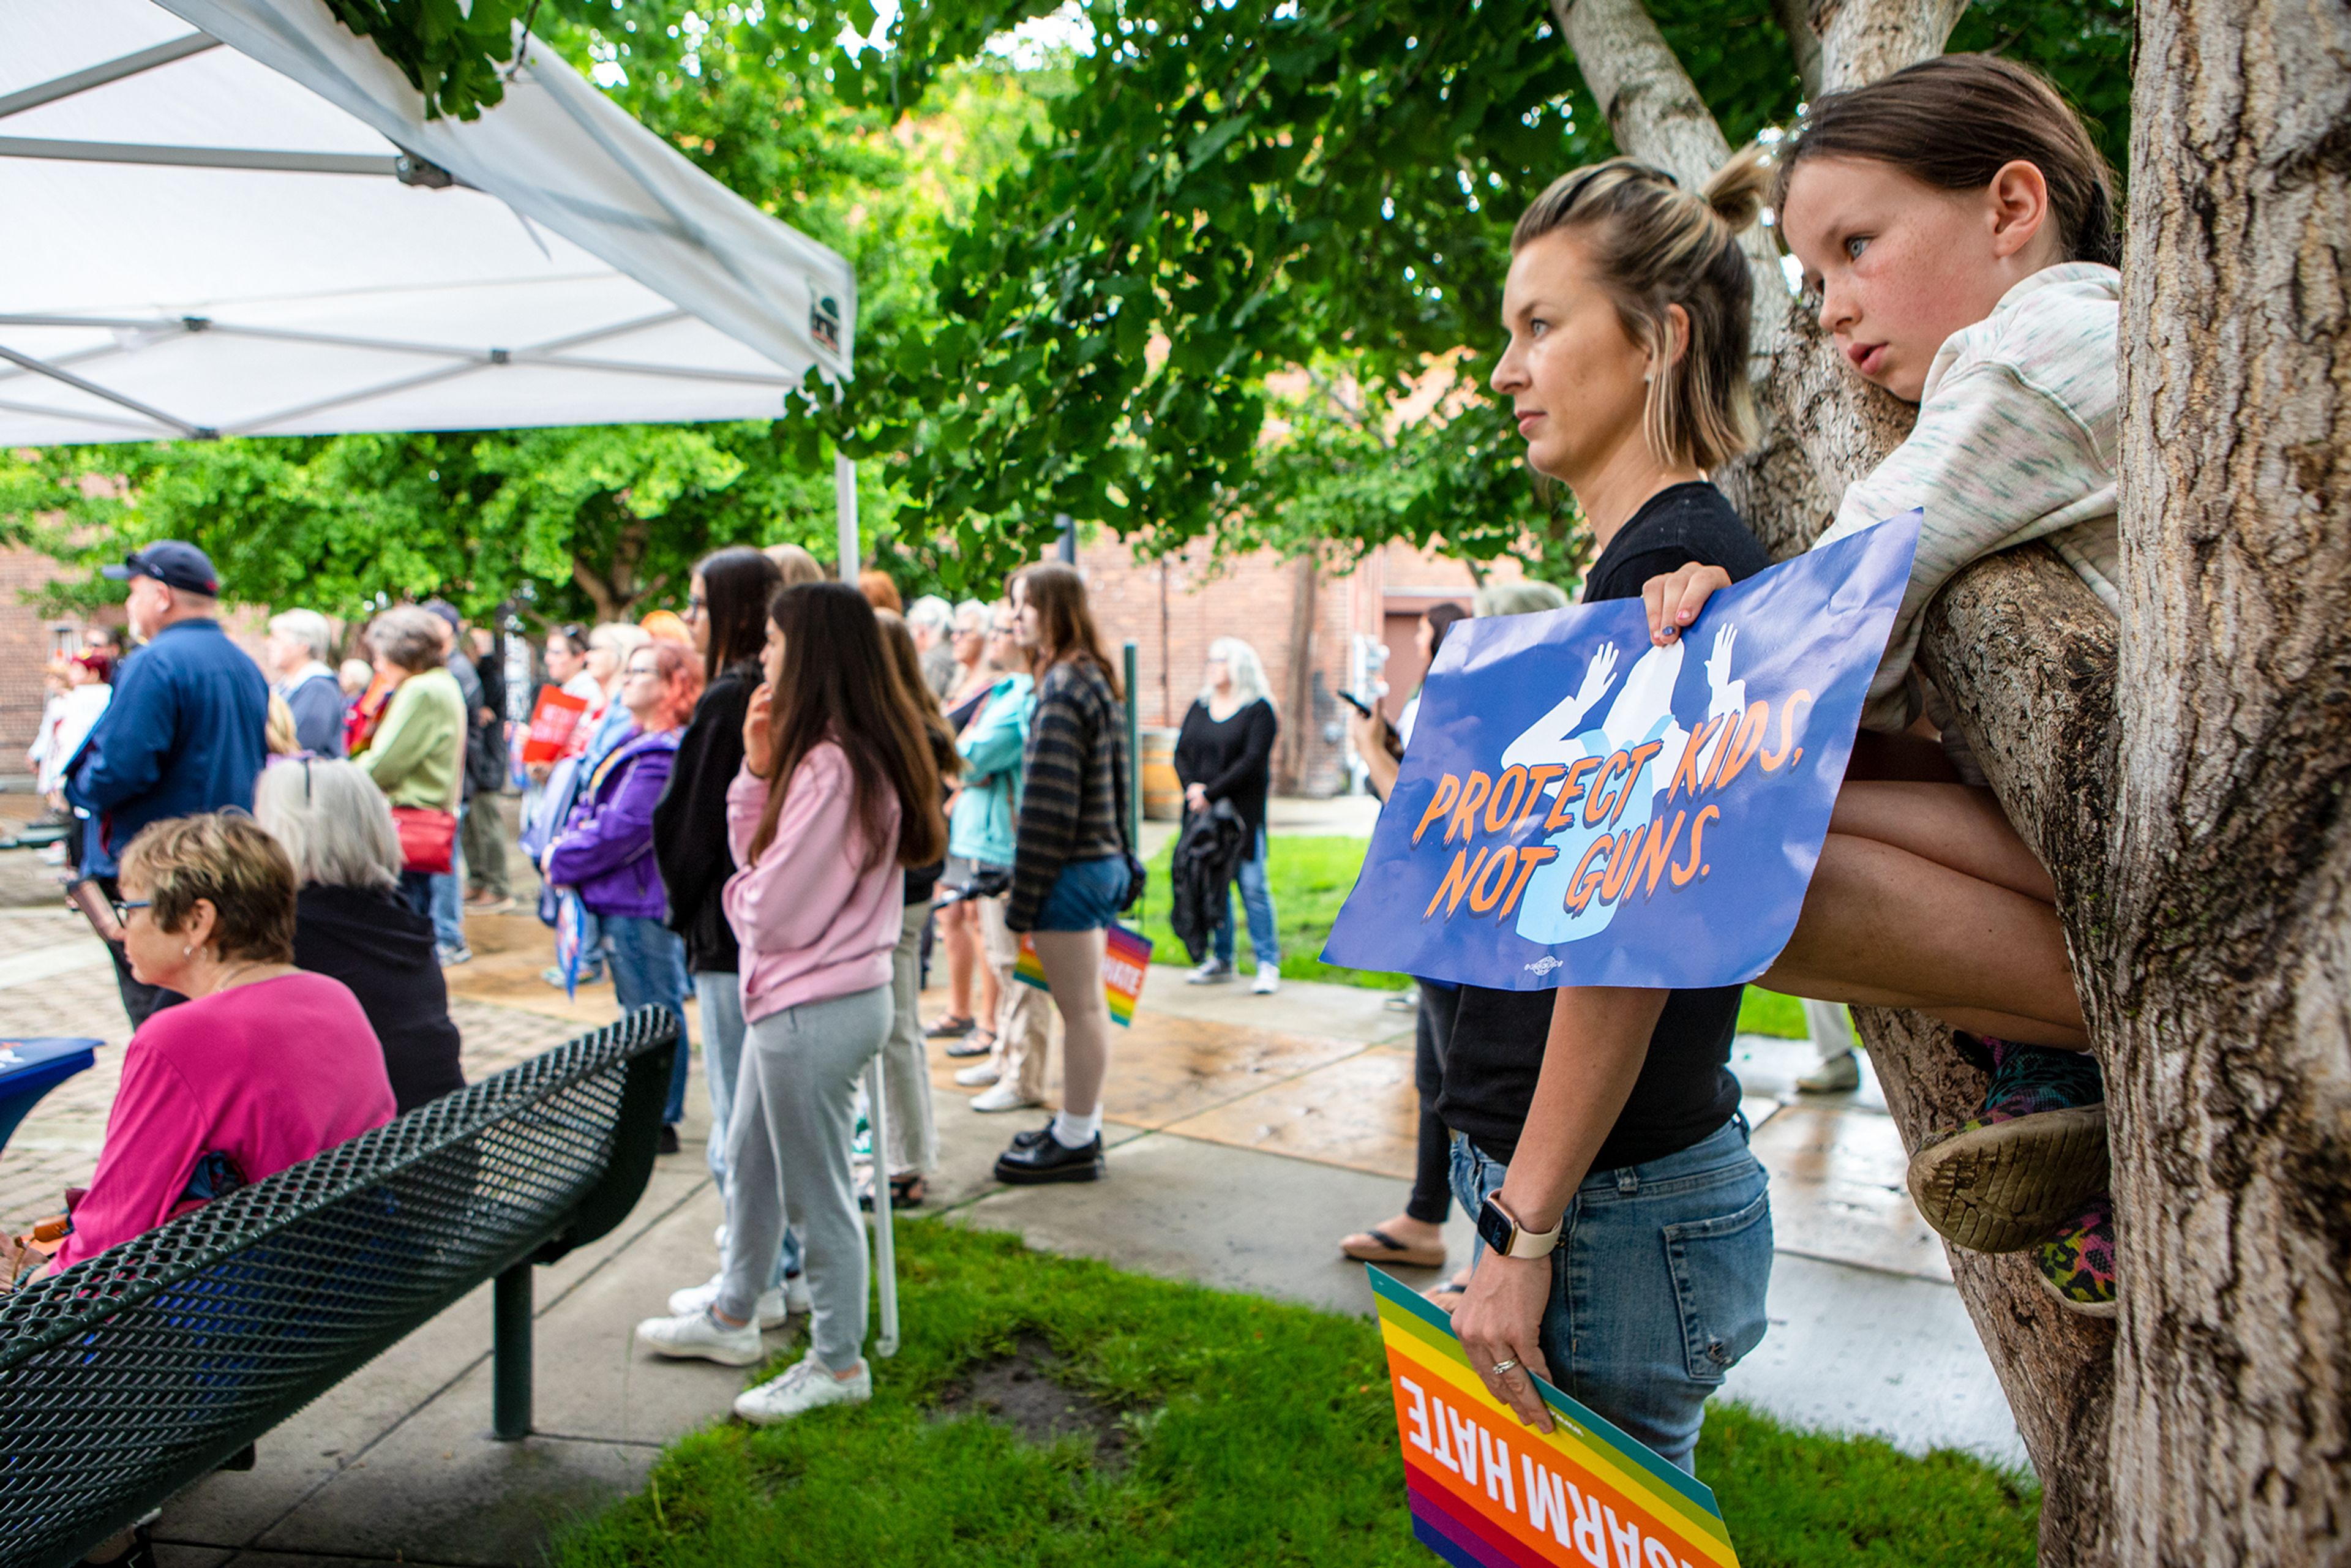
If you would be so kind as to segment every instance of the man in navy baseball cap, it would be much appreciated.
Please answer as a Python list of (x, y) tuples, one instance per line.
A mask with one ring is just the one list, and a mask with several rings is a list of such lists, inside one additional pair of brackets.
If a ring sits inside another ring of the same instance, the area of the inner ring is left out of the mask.
[(217, 599), (220, 584), (212, 562), (201, 549), (183, 541), (165, 539), (131, 552), (121, 565), (103, 568), (102, 576), (113, 581), (134, 581), (141, 577), (184, 593)]
[[(140, 829), (155, 821), (253, 804), (254, 783), (266, 757), (267, 686), (258, 664), (226, 636), (216, 621), (219, 579), (205, 552), (183, 541), (167, 540), (144, 547), (102, 574), (131, 585), (126, 606), (131, 632), (142, 644), (120, 665), (108, 708), (68, 770), (66, 799), (88, 822), (79, 867), (109, 899), (119, 897), (118, 855)], [(154, 1009), (183, 998), (136, 980), (118, 939), (111, 939), (124, 1005), (135, 1029)]]

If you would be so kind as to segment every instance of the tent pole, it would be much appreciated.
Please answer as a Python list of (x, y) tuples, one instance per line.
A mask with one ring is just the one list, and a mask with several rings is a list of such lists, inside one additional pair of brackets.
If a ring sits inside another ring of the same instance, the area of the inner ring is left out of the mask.
[(834, 468), (836, 494), (838, 557), (841, 580), (854, 585), (858, 580), (860, 563), (855, 463), (848, 456), (837, 451)]

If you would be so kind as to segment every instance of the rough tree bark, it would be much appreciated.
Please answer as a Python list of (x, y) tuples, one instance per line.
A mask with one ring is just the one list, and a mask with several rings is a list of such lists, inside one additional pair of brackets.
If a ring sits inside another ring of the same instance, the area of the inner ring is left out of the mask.
[(2143, 0), (2133, 112), (2121, 473), (2124, 589), (2118, 804), (2104, 850), (2116, 869), (2102, 920), (2086, 927), (2094, 1010), (2107, 1052), (2125, 1289), (2117, 1348), (2112, 1469), (2120, 1562), (2189, 1564), (2351, 1562), (2351, 11), (2275, 0)]
[[(2038, 546), (1982, 562), (1959, 577), (1931, 608), (1920, 662), (1948, 696), (2012, 820), (2052, 871), (2076, 925), (2110, 907), (2106, 826), (2114, 801), (2116, 628), (2075, 577)], [(2067, 1314), (2042, 1290), (2027, 1260), (1952, 1251), (1955, 1278), (2010, 1401), (2043, 1486), (2042, 1555), (2049, 1563), (2115, 1562), (2107, 1458), (2113, 1331)], [(1907, 433), (1912, 409), (1853, 380), (1810, 315), (1792, 302), (1784, 311), (1759, 308), (1759, 392), (1767, 431), (1760, 450), (1718, 476), (1778, 558), (1805, 549), (1833, 517), (1839, 497)], [(1688, 176), (1709, 150), (1690, 126), (1708, 112), (1678, 67), (1635, 93), (1625, 83), (1659, 50), (1622, 22), (1583, 29), (1577, 61), (1603, 105), (1625, 101), (1639, 112), (1610, 120), (1619, 145)], [(1918, 1015), (1855, 1009), (1907, 1148), (1928, 1129), (1961, 1120), (1981, 1099), (1983, 1078), (1959, 1054), (1948, 1030)], [(1830, 0), (1811, 5), (1823, 89), (1854, 85), (1940, 51), (1964, 5), (1959, 0)], [(1591, 57), (1629, 38), (1633, 46), (1613, 58)], [(2077, 978), (2083, 978), (2079, 932), (2074, 936)], [(1786, 300), (1776, 286), (1758, 300)]]

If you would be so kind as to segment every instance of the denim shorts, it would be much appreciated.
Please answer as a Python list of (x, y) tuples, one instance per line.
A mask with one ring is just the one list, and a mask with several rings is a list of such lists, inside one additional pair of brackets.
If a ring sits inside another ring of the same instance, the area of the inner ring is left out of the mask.
[[(1562, 1239), (1552, 1255), (1554, 1280), (1538, 1338), (1554, 1385), (1685, 1471), (1690, 1470), (1706, 1399), (1764, 1335), (1772, 1244), (1766, 1173), (1747, 1148), (1747, 1123), (1738, 1116), (1695, 1145), (1657, 1160), (1594, 1174), (1584, 1180), (1567, 1210)], [(1454, 1136), (1451, 1176), (1455, 1197), (1473, 1218), (1486, 1197), (1500, 1189), (1508, 1170), (1458, 1134)]]
[(1035, 931), (1068, 932), (1106, 929), (1115, 924), (1128, 890), (1129, 875), (1123, 854), (1066, 862), (1049, 892), (1037, 916)]

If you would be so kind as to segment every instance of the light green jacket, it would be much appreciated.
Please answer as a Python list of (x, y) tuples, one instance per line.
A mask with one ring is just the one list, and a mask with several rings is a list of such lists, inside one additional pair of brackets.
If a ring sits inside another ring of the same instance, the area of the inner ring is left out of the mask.
[(466, 722), (465, 700), (456, 681), (445, 668), (437, 667), (409, 676), (395, 691), (389, 708), (370, 747), (354, 759), (381, 789), (392, 805), (456, 810), (461, 798)]

